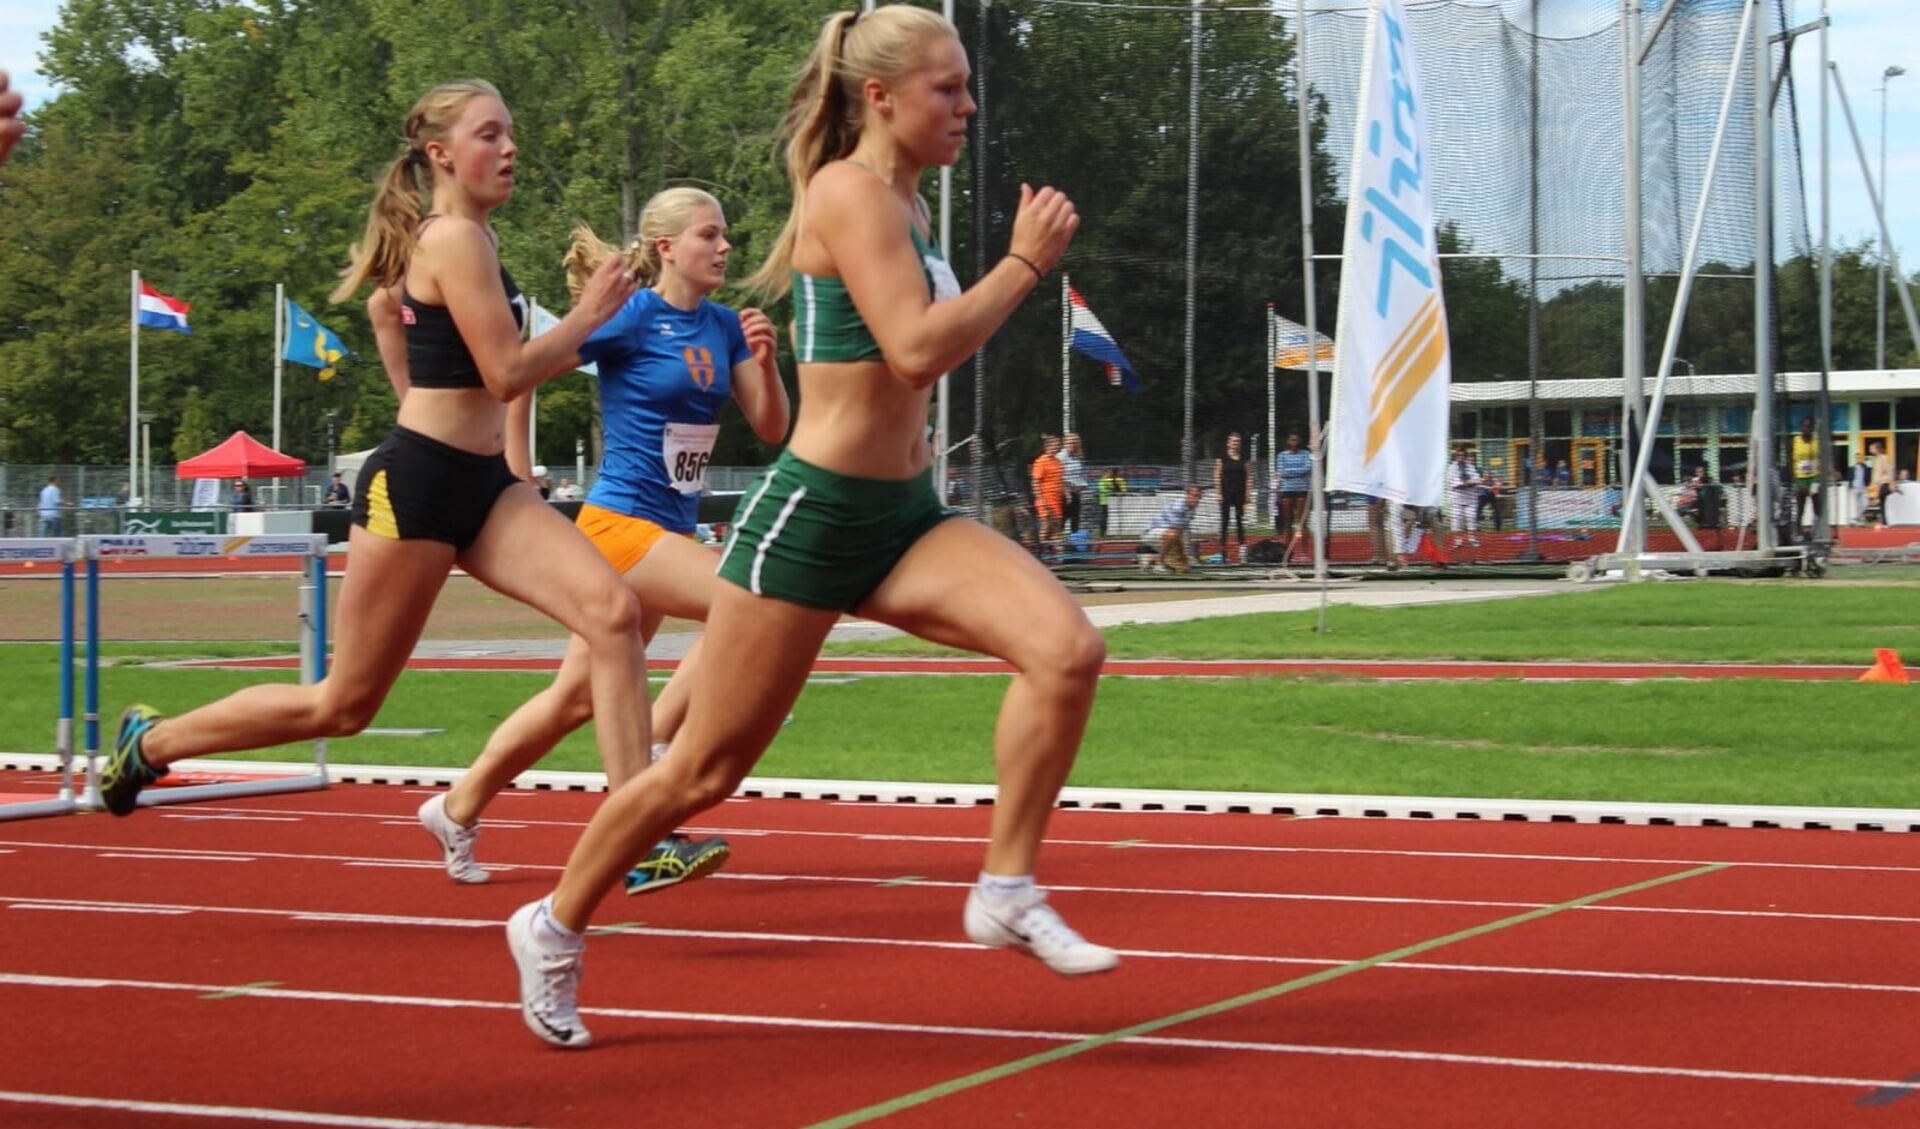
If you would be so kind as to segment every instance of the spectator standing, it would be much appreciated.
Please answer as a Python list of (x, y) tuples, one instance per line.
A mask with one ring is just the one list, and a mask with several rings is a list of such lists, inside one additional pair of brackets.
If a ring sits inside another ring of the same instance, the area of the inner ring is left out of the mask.
[[(1225, 439), (1225, 450), (1214, 466), (1214, 486), (1219, 499), (1221, 519), (1220, 550), (1223, 561), (1231, 563), (1244, 558), (1246, 543), (1244, 511), (1247, 499), (1248, 476), (1247, 463), (1242, 453), (1242, 436), (1234, 431)], [(1237, 526), (1240, 545), (1239, 556), (1232, 552), (1229, 537), (1230, 521)]]
[(1553, 471), (1552, 485), (1556, 487), (1570, 487), (1572, 483), (1571, 469), (1566, 459), (1561, 459), (1555, 465)]
[(1852, 524), (1865, 525), (1870, 496), (1869, 486), (1872, 478), (1872, 463), (1865, 451), (1856, 455), (1856, 461), (1849, 469), (1847, 482), (1851, 506)]
[(323, 499), (324, 505), (330, 508), (347, 508), (351, 503), (351, 492), (344, 482), (340, 472), (334, 472)]
[[(1821, 465), (1822, 459), (1820, 438), (1814, 434), (1815, 419), (1810, 415), (1803, 418), (1798, 432), (1791, 441), (1791, 462), (1793, 481), (1793, 523), (1800, 531), (1803, 539), (1809, 534), (1811, 527), (1819, 522), (1822, 511), (1823, 498)], [(1806, 524), (1800, 524), (1810, 502), (1811, 515)]]
[(1297, 534), (1306, 514), (1311, 488), (1313, 453), (1303, 447), (1300, 433), (1294, 432), (1286, 435), (1284, 447), (1276, 453), (1274, 463), (1276, 483), (1276, 532), (1283, 537)]
[(1882, 443), (1877, 440), (1869, 444), (1871, 470), (1869, 482), (1870, 493), (1877, 508), (1879, 521), (1885, 523), (1885, 505), (1887, 497), (1894, 488), (1894, 478), (1891, 458), (1886, 454)]
[(1110, 468), (1106, 475), (1098, 480), (1096, 488), (1097, 494), (1099, 532), (1104, 538), (1109, 532), (1112, 499), (1115, 495), (1127, 493), (1128, 489), (1126, 480), (1121, 474), (1118, 468)]
[(1067, 532), (1079, 532), (1082, 528), (1083, 515), (1082, 510), (1083, 496), (1088, 486), (1080, 435), (1069, 431), (1063, 438), (1061, 448), (1057, 455), (1061, 468), (1064, 497), (1064, 521)]
[(1490, 511), (1492, 516), (1491, 527), (1496, 531), (1502, 529), (1501, 498), (1505, 484), (1497, 477), (1484, 479), (1479, 490), (1476, 502), (1476, 524), (1482, 511)]
[(249, 483), (244, 479), (236, 479), (233, 485), (230, 500), (231, 509), (235, 512), (251, 511), (254, 507), (254, 500)]
[(1064, 468), (1058, 456), (1060, 451), (1060, 438), (1046, 434), (1043, 438), (1043, 450), (1031, 464), (1030, 473), (1034, 509), (1038, 526), (1038, 542), (1043, 550), (1058, 538), (1061, 531), (1065, 505)]
[(62, 515), (62, 494), (58, 484), (57, 475), (50, 474), (39, 494), (38, 503), (39, 537), (64, 537)]
[(1127, 493), (1127, 481), (1119, 472), (1119, 467), (1108, 467), (1098, 482), (1094, 482), (1094, 498), (1100, 507), (1100, 536), (1106, 536), (1114, 510), (1114, 494), (1119, 493)]
[(1482, 477), (1466, 446), (1457, 446), (1447, 472), (1450, 527), (1453, 535), (1451, 547), (1457, 550), (1463, 543), (1477, 547), (1477, 519), (1482, 483)]
[(565, 502), (582, 500), (583, 494), (581, 488), (568, 477), (563, 476), (552, 494), (552, 500)]
[(1370, 550), (1370, 564), (1383, 564), (1390, 570), (1397, 570), (1400, 566), (1400, 556), (1394, 544), (1390, 543), (1388, 531), (1390, 505), (1387, 499), (1372, 495), (1357, 495), (1365, 501)]

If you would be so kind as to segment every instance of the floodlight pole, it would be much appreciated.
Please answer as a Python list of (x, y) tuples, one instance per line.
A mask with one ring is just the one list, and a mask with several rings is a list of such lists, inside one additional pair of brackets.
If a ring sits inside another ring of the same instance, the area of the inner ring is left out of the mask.
[[(1625, 166), (1622, 393), (1622, 446), (1618, 453), (1623, 484), (1632, 482), (1635, 448), (1648, 437), (1643, 404), (1644, 356), (1643, 330), (1645, 295), (1642, 228), (1641, 111), (1639, 76), (1641, 51), (1640, 4), (1635, 0), (1622, 0), (1620, 9), (1623, 41), (1622, 91), (1624, 124), (1623, 157)], [(1639, 506), (1622, 506), (1619, 552), (1632, 558), (1645, 549), (1645, 527)]]
[[(1762, 0), (1750, 2), (1754, 136), (1755, 234), (1754, 258), (1755, 400), (1749, 468), (1755, 490), (1756, 548), (1765, 553), (1778, 548), (1773, 500), (1776, 487), (1772, 409), (1773, 358), (1772, 353), (1772, 184), (1773, 168), (1771, 107), (1768, 98), (1772, 75), (1769, 42), (1766, 35), (1766, 11)], [(1798, 513), (1791, 519), (1797, 527)]]

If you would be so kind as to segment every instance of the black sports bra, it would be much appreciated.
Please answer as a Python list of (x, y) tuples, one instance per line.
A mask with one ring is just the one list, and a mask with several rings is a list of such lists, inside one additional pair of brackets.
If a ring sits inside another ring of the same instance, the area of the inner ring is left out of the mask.
[[(409, 382), (412, 387), (452, 389), (485, 387), (477, 365), (461, 336), (449, 308), (417, 302), (403, 286), (401, 316), (405, 332)], [(501, 277), (517, 327), (525, 329), (526, 303), (514, 280), (502, 265)]]

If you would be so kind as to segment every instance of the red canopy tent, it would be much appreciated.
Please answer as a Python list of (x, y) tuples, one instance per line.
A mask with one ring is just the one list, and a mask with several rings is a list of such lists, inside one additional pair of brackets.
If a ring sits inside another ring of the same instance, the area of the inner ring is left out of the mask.
[(238, 431), (215, 447), (176, 465), (176, 476), (181, 479), (224, 478), (271, 478), (304, 476), (305, 461), (278, 453), (254, 439), (244, 431)]

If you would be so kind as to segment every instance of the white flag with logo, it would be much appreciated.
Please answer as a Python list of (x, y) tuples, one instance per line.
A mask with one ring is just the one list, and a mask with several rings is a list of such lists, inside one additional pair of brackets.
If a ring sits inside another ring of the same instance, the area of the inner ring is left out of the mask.
[(1361, 88), (1362, 115), (1357, 133), (1343, 254), (1328, 475), (1329, 489), (1357, 492), (1419, 506), (1438, 506), (1443, 500), (1449, 408), (1450, 357), (1427, 162), (1425, 117), (1414, 53), (1400, 0), (1374, 0), (1369, 20)]
[[(530, 329), (529, 338), (537, 337), (549, 332), (560, 323), (561, 318), (541, 306), (538, 302), (534, 300), (531, 304)], [(576, 371), (597, 375), (597, 367), (593, 364), (584, 364)]]

